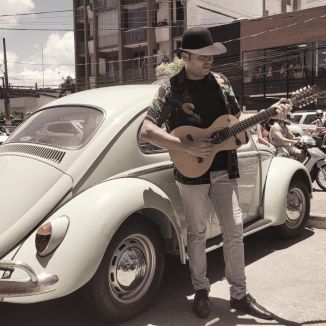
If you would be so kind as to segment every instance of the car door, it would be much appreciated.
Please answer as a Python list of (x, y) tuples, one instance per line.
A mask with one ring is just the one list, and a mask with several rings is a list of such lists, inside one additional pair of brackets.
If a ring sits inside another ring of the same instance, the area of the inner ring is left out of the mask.
[[(249, 139), (248, 143), (244, 144), (237, 150), (239, 167), (240, 178), (238, 179), (239, 199), (239, 204), (242, 210), (244, 223), (248, 222), (258, 216), (262, 195), (262, 185), (264, 176), (263, 176), (261, 168), (261, 154), (257, 149), (252, 137), (248, 134)], [(210, 237), (214, 237), (220, 234), (221, 230), (217, 216), (214, 211), (211, 222), (211, 232)]]
[[(173, 206), (178, 218), (178, 223), (182, 231), (182, 235), (186, 244), (187, 233), (185, 215), (180, 194), (179, 189), (174, 179), (173, 168), (173, 163), (170, 159), (168, 151), (153, 145), (141, 139), (138, 139), (138, 146), (145, 163), (144, 168), (144, 172), (141, 177), (153, 183), (161, 188), (169, 197), (172, 201)], [(210, 236), (210, 234), (212, 215), (207, 220), (206, 236), (207, 240)], [(143, 116), (135, 122), (139, 124), (139, 130), (145, 116)], [(164, 124), (161, 129), (165, 129)], [(211, 214), (214, 210), (210, 209)]]

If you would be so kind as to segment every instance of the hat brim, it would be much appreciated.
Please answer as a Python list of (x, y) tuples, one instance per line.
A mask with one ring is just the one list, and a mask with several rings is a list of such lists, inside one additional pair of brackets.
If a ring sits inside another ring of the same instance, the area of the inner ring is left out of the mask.
[(227, 50), (225, 46), (222, 43), (218, 42), (212, 45), (208, 46), (198, 49), (190, 49), (180, 48), (181, 51), (183, 51), (195, 54), (202, 55), (217, 55), (222, 54), (227, 52)]

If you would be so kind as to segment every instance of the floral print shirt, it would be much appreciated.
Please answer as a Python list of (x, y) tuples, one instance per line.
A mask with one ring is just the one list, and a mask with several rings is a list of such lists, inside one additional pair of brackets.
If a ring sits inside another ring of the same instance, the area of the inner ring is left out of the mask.
[[(179, 73), (163, 83), (159, 89), (152, 102), (145, 118), (149, 120), (160, 127), (165, 123), (168, 132), (182, 125), (200, 126), (200, 116), (193, 110), (194, 106), (189, 90), (186, 84), (186, 78), (185, 67)], [(218, 73), (210, 72), (206, 77), (209, 83), (216, 85), (216, 90), (225, 102), (228, 114), (236, 115), (240, 112), (240, 108), (232, 88), (227, 78), (223, 75)], [(176, 169), (174, 169), (174, 174), (177, 181), (186, 184), (203, 184), (210, 183), (209, 173), (205, 173), (204, 175), (197, 178), (189, 178), (184, 176)], [(235, 150), (230, 150), (227, 155), (228, 159), (227, 165), (228, 167), (229, 178), (238, 178), (239, 176), (237, 155)]]

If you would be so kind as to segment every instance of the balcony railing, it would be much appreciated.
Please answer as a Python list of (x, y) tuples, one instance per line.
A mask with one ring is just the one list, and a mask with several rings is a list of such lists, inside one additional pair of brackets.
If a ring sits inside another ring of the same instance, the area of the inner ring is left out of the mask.
[(172, 25), (172, 35), (173, 37), (182, 36), (185, 30), (185, 22), (183, 21), (176, 21), (178, 22), (173, 22)]
[(147, 1), (145, 0), (122, 0), (122, 5), (132, 5), (141, 3), (145, 3)]
[(119, 1), (117, 0), (96, 0), (95, 5), (96, 10), (109, 10), (118, 8)]
[(146, 81), (148, 80), (147, 72), (147, 68), (145, 67), (141, 68), (135, 69), (126, 69), (125, 72), (125, 78), (126, 82), (135, 83), (135, 82)]
[(139, 43), (146, 42), (147, 40), (147, 29), (145, 28), (141, 28), (137, 29), (134, 29), (126, 31), (124, 33), (125, 44)]
[(116, 46), (118, 45), (118, 35), (110, 35), (108, 36), (99, 36), (98, 39), (98, 48), (102, 49), (105, 48)]
[(113, 72), (107, 73), (104, 75), (99, 75), (98, 77), (100, 87), (101, 86), (105, 85), (103, 84), (111, 85), (118, 84), (119, 82), (119, 71), (115, 71), (113, 74)]

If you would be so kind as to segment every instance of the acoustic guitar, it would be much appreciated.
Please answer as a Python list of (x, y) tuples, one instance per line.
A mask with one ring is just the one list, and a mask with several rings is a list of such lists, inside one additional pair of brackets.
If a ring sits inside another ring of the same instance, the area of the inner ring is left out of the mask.
[[(197, 139), (206, 139), (211, 141), (213, 145), (212, 154), (208, 157), (197, 157), (182, 151), (169, 150), (170, 157), (178, 171), (185, 176), (191, 178), (199, 177), (208, 171), (216, 154), (221, 151), (236, 149), (246, 142), (246, 136), (245, 131), (258, 123), (265, 121), (276, 115), (276, 108), (272, 106), (267, 109), (260, 112), (244, 120), (240, 121), (233, 115), (225, 115), (221, 116), (214, 121), (210, 127), (205, 129), (191, 126), (180, 126), (171, 131), (171, 134), (183, 140), (193, 141)], [(289, 104), (293, 107), (302, 107), (314, 102), (320, 93), (320, 88), (316, 85), (311, 86), (313, 87), (308, 86), (294, 92), (292, 96), (284, 102)]]

